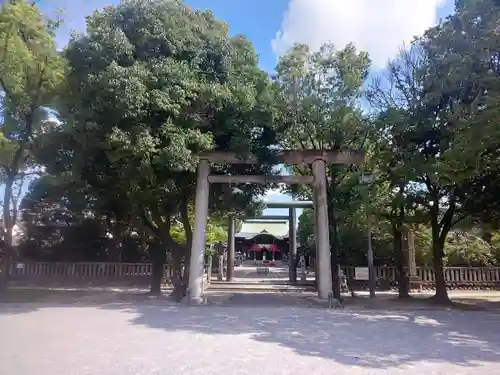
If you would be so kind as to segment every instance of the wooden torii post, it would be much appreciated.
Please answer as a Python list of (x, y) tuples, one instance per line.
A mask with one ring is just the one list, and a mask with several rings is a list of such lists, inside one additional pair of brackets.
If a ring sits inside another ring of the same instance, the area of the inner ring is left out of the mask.
[(270, 176), (262, 175), (258, 176), (250, 175), (210, 175), (210, 163), (221, 164), (256, 164), (260, 162), (255, 156), (251, 155), (243, 158), (233, 153), (213, 152), (200, 155), (199, 159), (195, 205), (195, 214), (190, 263), (188, 297), (191, 304), (205, 304), (203, 275), (204, 267), (204, 253), (209, 197), (209, 183), (248, 183), (263, 184), (274, 183), (297, 184), (311, 184), (313, 188), (313, 195), (316, 229), (317, 260), (319, 269), (318, 292), (319, 298), (327, 299), (332, 291), (330, 252), (326, 177), (325, 166), (329, 164), (362, 164), (364, 160), (364, 151), (346, 149), (337, 151), (295, 150), (279, 152), (278, 163), (283, 163), (289, 165), (312, 165), (312, 176)]

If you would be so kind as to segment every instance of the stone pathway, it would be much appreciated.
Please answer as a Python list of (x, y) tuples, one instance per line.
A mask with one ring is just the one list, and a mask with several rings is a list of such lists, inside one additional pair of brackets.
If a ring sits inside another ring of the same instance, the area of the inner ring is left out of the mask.
[(498, 374), (500, 366), (500, 315), (479, 312), (429, 311), (398, 313), (391, 312), (312, 309), (283, 303), (280, 296), (264, 296), (238, 295), (218, 306), (188, 307), (147, 303), (123, 303), (81, 307), (62, 305), (42, 306), (35, 304), (0, 304), (0, 325), (2, 332), (0, 343), (0, 374), (17, 375), (214, 375), (226, 374), (249, 375), (261, 374), (270, 375), (323, 374), (348, 375), (419, 375), (423, 374), (446, 375)]
[[(232, 293), (226, 295), (222, 303), (218, 304), (227, 307), (250, 307), (255, 308), (270, 307), (303, 306), (308, 306), (308, 298), (301, 293)], [(215, 296), (208, 296), (209, 301), (213, 301)], [(220, 294), (221, 298), (224, 294)]]

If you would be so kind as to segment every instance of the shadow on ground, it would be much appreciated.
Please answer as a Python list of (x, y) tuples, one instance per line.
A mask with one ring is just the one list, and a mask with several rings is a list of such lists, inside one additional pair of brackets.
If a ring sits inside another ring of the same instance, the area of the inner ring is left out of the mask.
[(375, 299), (371, 299), (367, 296), (359, 297), (349, 297), (344, 300), (345, 306), (349, 307), (391, 311), (398, 310), (451, 310), (474, 311), (487, 311), (500, 313), (500, 298), (487, 299), (483, 298), (468, 298), (463, 296), (453, 298), (452, 305), (441, 305), (437, 304), (428, 296), (415, 296), (411, 298), (401, 300), (394, 296), (389, 296), (379, 296)]
[(177, 305), (165, 300), (151, 301), (143, 297), (115, 302), (79, 299), (76, 303), (54, 303), (46, 305), (37, 303), (0, 305), (0, 312), (9, 314), (24, 313), (36, 313), (36, 309), (92, 307), (125, 314), (129, 324), (173, 332), (181, 330), (197, 334), (216, 335), (244, 335), (257, 343), (273, 343), (302, 355), (322, 358), (346, 365), (362, 366), (368, 368), (390, 368), (405, 365), (439, 362), (468, 367), (478, 367), (486, 362), (500, 363), (500, 314), (474, 311), (430, 310), (391, 312), (377, 310), (348, 308), (335, 310), (312, 308), (291, 298), (269, 294), (236, 294), (229, 298), (221, 298), (216, 304), (196, 307)]
[[(274, 343), (293, 350), (302, 355), (326, 358), (339, 363), (374, 368), (386, 368), (419, 362), (446, 362), (464, 366), (477, 366), (485, 362), (500, 362), (500, 315), (478, 312), (448, 311), (428, 311), (393, 313), (373, 311), (331, 310), (305, 308), (285, 305), (269, 297), (266, 306), (262, 306), (263, 296), (237, 296), (230, 302), (215, 306), (193, 307), (137, 305), (109, 305), (103, 308), (116, 309), (123, 313), (132, 315), (129, 323), (169, 331), (181, 330), (210, 335), (230, 335), (249, 334), (257, 342)], [(260, 307), (248, 308), (252, 300), (260, 302)]]

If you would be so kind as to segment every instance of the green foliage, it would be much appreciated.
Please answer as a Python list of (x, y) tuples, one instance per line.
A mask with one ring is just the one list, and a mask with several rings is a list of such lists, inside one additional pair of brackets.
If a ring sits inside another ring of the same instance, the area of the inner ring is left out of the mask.
[[(499, 247), (494, 243), (490, 244), (473, 231), (465, 231), (457, 229), (451, 231), (447, 238), (444, 248), (444, 262), (446, 266), (477, 267), (496, 266), (500, 265), (499, 259), (500, 251)], [(416, 255), (417, 264), (423, 266), (432, 266), (432, 233), (430, 227), (420, 226), (415, 233)]]
[[(485, 182), (491, 183), (492, 168), (495, 168), (498, 127), (495, 121), (490, 121), (498, 114), (498, 75), (496, 67), (497, 55), (497, 38), (496, 24), (499, 9), (489, 0), (457, 2), (457, 12), (435, 27), (430, 29), (396, 60), (390, 64), (388, 86), (369, 92), (369, 99), (378, 111), (377, 125), (379, 142), (378, 166), (386, 180), (397, 189), (394, 198), (395, 206), (399, 205), (399, 225), (409, 221), (405, 216), (411, 211), (414, 220), (430, 226), (433, 264), (438, 280), (438, 296), (446, 298), (442, 268), (453, 246), (448, 235), (457, 224), (479, 211), (479, 216), (485, 217), (479, 204), (482, 190), (494, 191)], [(459, 244), (468, 243), (477, 250), (481, 247), (477, 241), (458, 239), (454, 241)]]
[[(500, 5), (492, 0), (482, 0), (480, 1), (457, 1), (457, 12), (440, 30), (430, 30), (428, 38), (433, 38), (440, 42), (431, 45), (430, 49), (433, 54), (442, 57), (442, 63), (435, 68), (441, 75), (436, 83), (441, 85), (448, 101), (453, 104), (450, 115), (453, 126), (457, 129), (455, 140), (457, 147), (450, 157), (467, 163), (456, 163), (454, 167), (469, 178), (464, 205), (466, 210), (481, 221), (497, 225), (499, 209), (497, 194), (497, 179), (499, 167), (498, 141), (500, 134), (500, 127), (496, 119), (500, 113), (500, 67), (497, 62), (500, 56), (499, 44), (498, 22), (500, 18)], [(444, 38), (449, 38), (450, 48), (445, 49)], [(441, 78), (445, 73), (450, 77), (446, 81)], [(464, 170), (464, 165), (469, 166), (468, 170)], [(453, 69), (445, 67), (453, 65)]]
[[(367, 262), (367, 236), (366, 217), (360, 212), (357, 214), (349, 215), (339, 220), (338, 229), (338, 235), (339, 259), (341, 265), (365, 265)], [(375, 263), (380, 266), (394, 266), (394, 258), (392, 244), (392, 236), (386, 223), (377, 221), (372, 229), (372, 244), (375, 256)], [(299, 242), (311, 248), (315, 247), (314, 238), (313, 210), (304, 210), (299, 219), (298, 232)]]
[[(446, 266), (466, 267), (475, 266), (481, 267), (490, 266), (500, 266), (500, 236), (495, 232), (491, 245), (472, 231), (453, 230), (447, 238), (444, 248), (444, 262)], [(365, 218), (353, 217), (349, 216), (346, 220), (340, 221), (339, 226), (340, 257), (342, 265), (363, 265), (367, 263), (366, 255), (367, 249), (367, 238)], [(372, 229), (372, 243), (374, 251), (376, 265), (394, 266), (393, 235), (390, 224), (377, 218)], [(415, 231), (416, 262), (418, 266), (432, 267), (432, 231), (428, 226), (420, 225)], [(300, 217), (298, 229), (299, 242), (308, 246), (314, 248), (314, 231), (312, 210), (304, 210)]]
[[(332, 44), (324, 44), (319, 51), (315, 52), (303, 45), (296, 45), (278, 62), (276, 80), (283, 94), (280, 103), (282, 115), (277, 119), (281, 131), (280, 136), (281, 146), (286, 149), (298, 149), (337, 150), (343, 147), (361, 147), (366, 136), (367, 127), (357, 103), (362, 93), (362, 87), (370, 65), (370, 61), (366, 53), (357, 51), (351, 43), (339, 51)], [(330, 209), (333, 213), (336, 196), (333, 192), (346, 176), (347, 171), (345, 166), (330, 166), (327, 172), (330, 185), (328, 191), (329, 195)], [(309, 187), (292, 187), (294, 195), (301, 198), (310, 199), (311, 193)], [(310, 166), (301, 167), (293, 166), (293, 173), (311, 175)]]
[(301, 245), (310, 246), (314, 246), (314, 218), (313, 214), (314, 214), (312, 210), (303, 210), (301, 214), (298, 219), (297, 236), (298, 241)]
[(51, 105), (64, 79), (65, 62), (56, 51), (56, 46), (53, 36), (54, 23), (45, 21), (38, 8), (23, 0), (13, 2), (5, 2), (0, 13), (0, 83), (2, 111), (2, 134), (0, 144), (0, 165), (3, 173), (11, 175), (10, 180), (15, 179), (20, 170), (24, 169), (30, 153), (29, 143), (45, 129), (47, 115), (44, 106)]
[(33, 170), (33, 151), (37, 143), (36, 138), (52, 125), (47, 119), (46, 107), (53, 103), (64, 79), (65, 61), (57, 52), (53, 32), (59, 23), (45, 20), (37, 7), (30, 4), (24, 0), (4, 2), (0, 14), (0, 83), (2, 118), (2, 136), (0, 142), (0, 170), (4, 185), (3, 204), (3, 239), (7, 245), (2, 261), (3, 268), (14, 255), (12, 244), (12, 231), (17, 219), (17, 210), (19, 195), (25, 178), (25, 174)]
[[(208, 151), (231, 151), (243, 156), (253, 152), (263, 161), (261, 165), (217, 165), (212, 167), (212, 174), (260, 174), (273, 172), (267, 162), (272, 160), (276, 142), (275, 119), (277, 89), (264, 72), (259, 69), (257, 56), (250, 42), (241, 36), (229, 37), (227, 26), (207, 11), (195, 11), (178, 1), (125, 0), (119, 4), (94, 13), (87, 18), (87, 34), (74, 36), (62, 54), (67, 61), (64, 90), (55, 107), (61, 123), (38, 136), (32, 151), (38, 165), (44, 166), (48, 176), (33, 184), (23, 204), (27, 216), (42, 212), (47, 221), (63, 216), (80, 227), (89, 215), (105, 235), (106, 256), (111, 260), (136, 259), (142, 251), (131, 251), (125, 244), (135, 243), (138, 249), (146, 250), (158, 271), (165, 258), (176, 268), (176, 286), (186, 286), (188, 268), (181, 265), (189, 263), (192, 230), (191, 209), (194, 203), (196, 172), (199, 154)], [(244, 216), (262, 209), (257, 199), (268, 188), (243, 185), (226, 187), (215, 185), (210, 188), (210, 208), (212, 212), (207, 238), (209, 242), (225, 239), (226, 232), (218, 217), (227, 212)], [(67, 231), (64, 241), (74, 236)]]
[(336, 50), (332, 44), (324, 44), (318, 52), (310, 51), (306, 45), (296, 45), (290, 49), (288, 53), (280, 59), (277, 68), (276, 81), (283, 92), (282, 104), (283, 108), (280, 122), (283, 132), (281, 139), (282, 147), (290, 149), (303, 149), (336, 150), (363, 136), (366, 130), (362, 125), (361, 113), (356, 106), (358, 100), (362, 92), (362, 86), (368, 73), (370, 61), (366, 53), (357, 51), (353, 45), (347, 45), (344, 49)]
[(64, 79), (64, 61), (56, 51), (56, 46), (52, 31), (55, 25), (51, 22), (47, 23), (37, 7), (33, 6), (26, 1), (22, 0), (13, 2), (4, 2), (0, 16), (0, 84), (5, 95), (3, 99), (3, 109), (8, 117), (5, 117), (6, 125), (10, 125), (8, 130), (15, 133), (30, 130), (25, 128), (27, 124), (21, 130), (13, 126), (19, 126), (30, 120), (24, 117), (34, 116), (33, 110), (45, 105), (51, 104), (55, 91)]
[[(499, 33), (500, 7), (495, 0), (456, 0), (456, 12), (405, 49), (390, 63), (386, 75), (376, 79), (367, 91), (365, 83), (371, 63), (368, 55), (349, 44), (339, 50), (329, 43), (314, 52), (305, 45), (295, 45), (279, 60), (274, 83), (258, 66), (258, 57), (251, 43), (243, 36), (229, 36), (227, 26), (208, 11), (195, 11), (176, 0), (128, 0), (93, 13), (87, 20), (87, 34), (74, 36), (62, 54), (56, 51), (53, 36), (59, 21), (46, 21), (35, 7), (24, 1), (6, 2), (0, 15), (0, 83), (2, 91), (3, 128), (0, 137), (0, 176), (8, 188), (4, 200), (10, 203), (15, 185), (31, 166), (45, 166), (46, 175), (33, 184), (22, 205), (27, 223), (35, 216), (48, 223), (63, 219), (87, 229), (96, 242), (95, 258), (120, 252), (131, 255), (128, 259), (142, 259), (148, 249), (168, 249), (171, 261), (178, 266), (189, 261), (198, 155), (206, 151), (230, 151), (242, 156), (253, 152), (263, 161), (258, 165), (213, 165), (212, 174), (273, 174), (271, 165), (277, 149), (338, 150), (344, 147), (365, 148), (366, 162), (363, 171), (347, 166), (329, 166), (327, 171), (330, 232), (333, 260), (346, 264), (365, 264), (367, 217), (371, 217), (376, 264), (404, 267), (402, 235), (407, 227), (418, 225), (415, 234), (418, 264), (434, 266), (439, 279), (444, 265), (487, 265), (499, 263), (500, 169), (498, 150), (500, 103)], [(235, 185), (231, 186), (210, 186), (210, 216), (207, 229), (207, 242), (226, 241), (226, 214), (242, 217), (262, 210), (259, 198), (268, 186)], [(83, 243), (76, 232), (57, 230), (46, 239), (54, 244), (54, 257), (62, 256), (70, 239)], [(299, 222), (299, 242), (312, 246), (314, 242), (313, 218), (306, 209)], [(376, 182), (368, 187), (358, 186), (361, 172), (372, 172)], [(38, 227), (33, 227), (29, 241), (48, 248)], [(45, 106), (55, 107), (62, 123), (47, 122)], [(290, 189), (296, 198), (311, 199), (309, 186)], [(294, 174), (311, 174), (309, 166), (292, 167)], [(369, 99), (369, 117), (361, 109), (361, 99)], [(445, 296), (444, 281), (440, 279), (439, 296)]]
[[(207, 224), (206, 233), (206, 244), (214, 244), (220, 242), (227, 242), (228, 237), (227, 228), (216, 224), (210, 220)], [(182, 225), (178, 223), (171, 228), (170, 232), (173, 239), (178, 243), (186, 243), (186, 236), (185, 231)]]
[[(185, 211), (194, 194), (195, 170), (200, 152), (212, 150), (234, 150), (240, 153), (259, 152), (273, 142), (265, 123), (272, 123), (273, 110), (272, 106), (273, 88), (266, 75), (257, 68), (257, 57), (250, 43), (242, 37), (229, 38), (226, 25), (216, 20), (210, 12), (194, 11), (177, 1), (148, 1), (134, 0), (94, 13), (88, 20), (87, 35), (74, 37), (65, 53), (70, 64), (68, 101), (62, 111), (78, 133), (81, 156), (77, 162), (82, 166), (82, 176), (101, 199), (109, 192), (118, 193), (121, 200), (134, 207), (135, 215), (146, 218), (144, 223), (158, 236), (157, 230), (166, 225), (162, 233), (168, 236), (171, 219)], [(239, 200), (248, 205), (257, 191), (246, 188), (234, 197), (233, 202)], [(220, 203), (221, 190), (215, 187), (213, 195)], [(220, 167), (220, 173), (228, 172), (228, 167)]]

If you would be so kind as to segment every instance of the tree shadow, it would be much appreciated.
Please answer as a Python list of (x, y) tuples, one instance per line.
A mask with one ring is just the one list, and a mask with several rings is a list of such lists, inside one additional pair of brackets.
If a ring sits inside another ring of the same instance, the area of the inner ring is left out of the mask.
[(37, 311), (43, 309), (57, 307), (57, 308), (90, 307), (97, 307), (108, 304), (117, 303), (135, 303), (151, 301), (152, 298), (159, 302), (167, 300), (171, 300), (168, 294), (153, 298), (149, 292), (130, 292), (101, 290), (73, 290), (29, 289), (8, 290), (7, 293), (0, 295), (0, 315), (4, 315), (23, 314)]
[(230, 304), (225, 305), (196, 307), (178, 306), (155, 306), (143, 304), (112, 304), (102, 308), (116, 309), (125, 314), (131, 314), (130, 323), (156, 329), (218, 335), (229, 335), (248, 334), (254, 341), (276, 344), (293, 350), (300, 355), (324, 358), (341, 364), (375, 368), (388, 368), (425, 362), (446, 363), (462, 366), (480, 366), (487, 362), (500, 363), (500, 338), (498, 334), (500, 315), (481, 312), (431, 311), (388, 313), (373, 311), (326, 310), (292, 306), (274, 305), (254, 307)]
[(40, 289), (20, 289), (18, 290), (9, 290), (1, 295), (0, 296), (0, 314), (12, 314), (27, 313), (38, 310), (43, 307), (50, 306), (61, 303), (63, 300), (65, 304), (75, 303), (91, 293), (80, 290), (60, 290), (56, 291)]
[[(392, 312), (359, 308), (350, 308), (335, 310), (312, 308), (304, 304), (298, 306), (296, 298), (266, 294), (237, 294), (230, 299), (222, 292), (219, 300), (213, 299), (212, 305), (195, 307), (184, 306), (165, 300), (151, 300), (132, 294), (125, 298), (120, 294), (121, 300), (106, 299), (102, 300), (79, 298), (76, 303), (41, 302), (0, 304), (0, 314), (24, 314), (55, 307), (73, 308), (90, 307), (114, 311), (130, 324), (164, 331), (226, 336), (243, 335), (251, 341), (276, 345), (290, 350), (302, 356), (321, 358), (340, 364), (379, 369), (395, 368), (404, 365), (418, 365), (424, 363), (446, 363), (458, 366), (478, 367), (487, 363), (500, 363), (500, 314), (474, 311), (435, 310), (428, 311)], [(231, 337), (224, 340), (231, 342)]]

